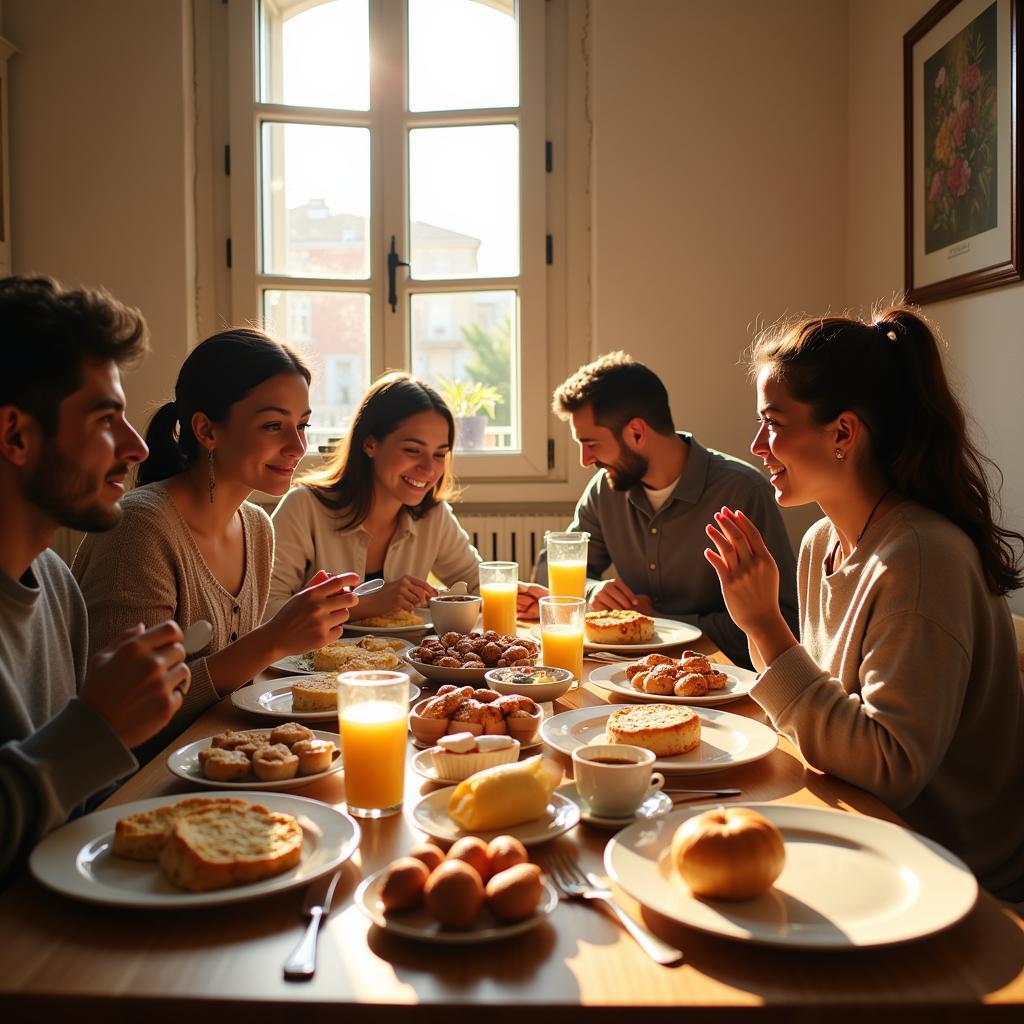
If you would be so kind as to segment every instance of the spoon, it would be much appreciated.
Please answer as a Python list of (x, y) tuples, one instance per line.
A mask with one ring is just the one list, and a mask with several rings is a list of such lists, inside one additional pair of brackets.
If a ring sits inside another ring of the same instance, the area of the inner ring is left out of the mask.
[(737, 788), (713, 789), (695, 789), (664, 787), (663, 791), (667, 793), (673, 793), (693, 795), (728, 796), (733, 796), (741, 794), (741, 790)]
[(200, 619), (194, 622), (184, 631), (183, 644), (186, 654), (191, 655), (198, 653), (209, 641), (213, 634), (213, 626), (208, 620)]
[(385, 580), (381, 578), (377, 578), (365, 581), (354, 588), (351, 592), (357, 596), (366, 596), (374, 593), (385, 587)]

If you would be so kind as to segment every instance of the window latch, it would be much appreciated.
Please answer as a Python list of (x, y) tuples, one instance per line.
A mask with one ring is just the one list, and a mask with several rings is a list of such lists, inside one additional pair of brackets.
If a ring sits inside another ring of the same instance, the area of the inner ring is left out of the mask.
[(396, 251), (396, 239), (392, 234), (390, 244), (390, 250), (387, 256), (388, 284), (388, 300), (392, 313), (396, 312), (397, 305), (396, 272), (397, 267), (408, 267), (409, 263), (401, 260)]

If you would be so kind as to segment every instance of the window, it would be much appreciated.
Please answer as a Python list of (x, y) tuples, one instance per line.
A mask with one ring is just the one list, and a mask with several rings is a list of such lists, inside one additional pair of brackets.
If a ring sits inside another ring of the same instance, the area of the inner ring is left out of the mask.
[[(311, 444), (342, 434), (372, 377), (389, 368), (407, 368), (442, 391), (458, 419), (459, 474), (468, 477), (540, 477), (547, 472), (548, 398), (546, 324), (544, 96), (544, 0), (245, 0), (233, 4), (231, 30), (231, 166), (232, 306), (235, 319), (261, 319), (272, 334), (301, 348), (313, 367)], [(389, 276), (389, 253), (398, 268)]]

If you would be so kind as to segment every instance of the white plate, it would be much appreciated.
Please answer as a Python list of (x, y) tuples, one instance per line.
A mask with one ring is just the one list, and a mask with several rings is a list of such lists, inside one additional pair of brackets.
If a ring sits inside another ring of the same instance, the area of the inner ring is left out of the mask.
[(210, 780), (201, 771), (198, 756), (200, 751), (210, 746), (212, 737), (208, 737), (179, 748), (167, 757), (167, 767), (175, 775), (197, 785), (219, 789), (254, 790), (265, 791), (295, 789), (342, 770), (342, 760), (340, 750), (340, 735), (314, 730), (314, 736), (319, 739), (331, 741), (335, 744), (335, 754), (331, 767), (325, 771), (278, 781), (260, 781), (254, 775), (236, 782)]
[(463, 930), (444, 929), (424, 908), (385, 915), (378, 904), (379, 894), (386, 868), (366, 878), (356, 890), (354, 897), (356, 905), (374, 924), (396, 935), (421, 941), (442, 944), (473, 944), (501, 939), (524, 932), (536, 926), (554, 911), (558, 903), (558, 895), (547, 880), (543, 880), (543, 893), (534, 914), (523, 920), (511, 923), (500, 922), (485, 909), (481, 913), (474, 928)]
[[(77, 819), (46, 836), (32, 852), (28, 866), (38, 882), (64, 895), (98, 904), (157, 909), (206, 906), (235, 903), (305, 885), (337, 868), (354, 853), (360, 839), (360, 827), (346, 814), (322, 802), (285, 794), (252, 792), (252, 802), (296, 816), (303, 828), (304, 838), (301, 862), (293, 869), (255, 884), (196, 894), (175, 887), (165, 879), (156, 863), (141, 862), (115, 856), (110, 849), (116, 822), (123, 817), (177, 802), (187, 797), (176, 795), (153, 798), (104, 809)], [(246, 798), (245, 791), (229, 790), (206, 794), (212, 797)]]
[(422, 623), (403, 627), (387, 626), (361, 626), (358, 621), (345, 623), (343, 629), (343, 635), (354, 637), (365, 635), (379, 635), (388, 636), (412, 634), (430, 631), (433, 627), (429, 617), (429, 609), (423, 608), (416, 608), (413, 613), (424, 619)]
[(621, 829), (637, 821), (646, 821), (662, 817), (673, 809), (672, 799), (668, 794), (658, 791), (646, 798), (634, 814), (623, 817), (607, 817), (593, 814), (579, 793), (575, 782), (566, 782), (555, 791), (574, 801), (580, 807), (582, 822), (602, 828)]
[(526, 847), (548, 841), (569, 830), (579, 822), (581, 814), (578, 804), (557, 792), (553, 792), (545, 814), (537, 819), (502, 829), (477, 832), (465, 832), (452, 820), (447, 811), (448, 804), (456, 786), (449, 786), (426, 795), (409, 811), (409, 819), (416, 828), (434, 838), (444, 841), (454, 841), (466, 835), (477, 835), (486, 842), (499, 835), (511, 835), (518, 838)]
[[(683, 774), (704, 774), (756, 761), (771, 754), (777, 746), (778, 736), (772, 729), (751, 719), (711, 708), (693, 708), (701, 719), (701, 743), (696, 749), (684, 754), (655, 760), (653, 768), (664, 773)], [(563, 712), (543, 721), (540, 730), (541, 738), (552, 747), (569, 756), (579, 747), (592, 743), (606, 743), (605, 723), (612, 712), (631, 705), (600, 705)]]
[(741, 901), (702, 900), (694, 897), (670, 868), (670, 841), (678, 825), (707, 806), (677, 811), (655, 822), (634, 824), (610, 839), (604, 857), (606, 871), (629, 895), (660, 913), (704, 932), (770, 945), (820, 949), (876, 946), (907, 941), (945, 929), (963, 918), (974, 905), (979, 887), (964, 863), (936, 843), (899, 826), (870, 817), (823, 808), (769, 804), (749, 804), (781, 829), (786, 847), (786, 864), (775, 886), (757, 898)]
[[(236, 708), (261, 717), (305, 723), (314, 722), (337, 721), (337, 709), (318, 711), (292, 711), (291, 680), (304, 680), (306, 676), (278, 677), (278, 678), (245, 686), (231, 692), (231, 702)], [(410, 683), (409, 692), (410, 703), (416, 702), (420, 695), (420, 687)]]
[(602, 688), (640, 701), (707, 706), (724, 704), (748, 695), (758, 673), (731, 665), (711, 663), (713, 669), (725, 673), (729, 678), (724, 689), (711, 692), (704, 696), (662, 696), (649, 694), (635, 690), (626, 675), (626, 663), (603, 666), (590, 672), (588, 679)]
[[(320, 670), (313, 668), (312, 657), (312, 651), (304, 654), (288, 655), (272, 663), (271, 667), (292, 674), (312, 674), (317, 672), (330, 670)], [(401, 648), (395, 650), (396, 655), (400, 660), (404, 654), (415, 645), (398, 637), (389, 637), (396, 640), (402, 644)], [(344, 638), (334, 642), (345, 645), (354, 645), (359, 643), (360, 637)]]
[[(701, 630), (695, 626), (669, 619), (654, 617), (655, 633), (653, 640), (639, 643), (597, 643), (584, 640), (584, 651), (643, 652), (660, 649), (693, 642), (702, 635)], [(540, 626), (536, 625), (531, 628), (531, 635), (536, 639), (540, 640)]]

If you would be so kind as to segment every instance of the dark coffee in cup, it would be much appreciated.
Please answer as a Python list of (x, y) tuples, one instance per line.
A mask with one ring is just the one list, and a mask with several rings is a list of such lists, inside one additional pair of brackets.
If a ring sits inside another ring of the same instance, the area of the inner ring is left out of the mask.
[(454, 603), (464, 603), (479, 600), (477, 597), (469, 595), (454, 595), (452, 596), (439, 596), (432, 599), (437, 602)]
[(587, 757), (587, 760), (597, 764), (614, 765), (630, 765), (638, 763), (632, 759), (606, 756)]

